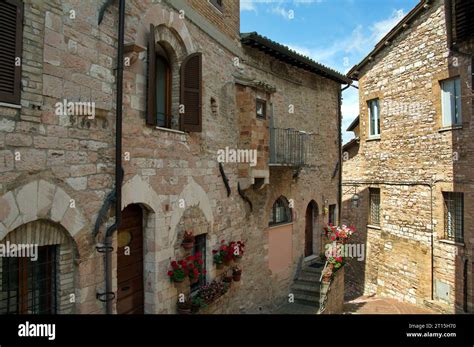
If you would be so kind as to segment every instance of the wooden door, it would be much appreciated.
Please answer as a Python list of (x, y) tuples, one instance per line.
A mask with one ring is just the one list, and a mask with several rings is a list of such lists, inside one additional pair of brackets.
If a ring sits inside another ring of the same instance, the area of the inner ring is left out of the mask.
[(122, 211), (122, 224), (118, 231), (117, 266), (117, 282), (118, 286), (117, 303), (117, 314), (144, 314), (143, 255), (143, 213), (142, 208), (138, 205), (130, 205)]
[(304, 256), (307, 257), (311, 255), (313, 255), (313, 223), (314, 213), (313, 204), (309, 203), (306, 210), (306, 214), (305, 237), (305, 249)]

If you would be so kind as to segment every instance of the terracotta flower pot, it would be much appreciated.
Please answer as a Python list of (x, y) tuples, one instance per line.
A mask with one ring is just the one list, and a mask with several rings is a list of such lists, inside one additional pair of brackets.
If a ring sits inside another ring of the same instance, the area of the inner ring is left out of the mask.
[(235, 263), (240, 263), (242, 259), (242, 257), (234, 257), (234, 259), (233, 259)]
[(240, 281), (241, 277), (241, 272), (235, 272), (233, 275), (233, 281), (237, 282)]
[(226, 276), (225, 278), (224, 276), (223, 282), (230, 284), (228, 285), (230, 286), (232, 282), (233, 278), (232, 276)]
[(189, 250), (193, 249), (194, 245), (194, 241), (190, 242), (182, 242), (181, 246), (182, 244), (182, 246), (185, 250)]

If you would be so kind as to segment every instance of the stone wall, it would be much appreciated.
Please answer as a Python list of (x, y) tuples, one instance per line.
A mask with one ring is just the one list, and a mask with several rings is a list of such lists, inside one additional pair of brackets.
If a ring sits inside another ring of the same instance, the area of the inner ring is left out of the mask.
[[(472, 312), (472, 235), (474, 226), (469, 212), (474, 201), (473, 180), (474, 172), (467, 167), (472, 160), (473, 146), (469, 139), (473, 134), (471, 78), (470, 73), (471, 59), (465, 55), (449, 51), (446, 45), (446, 31), (443, 1), (435, 1), (425, 9), (385, 48), (363, 67), (359, 79), (360, 111), (360, 146), (356, 155), (343, 163), (344, 199), (343, 220), (356, 224), (361, 233), (358, 240), (366, 245), (366, 262), (358, 265), (354, 261), (348, 267), (347, 278), (366, 294), (376, 293), (423, 305), (432, 305), (434, 301), (441, 311), (463, 311), (464, 299)], [(462, 128), (444, 129), (441, 122), (441, 105), (440, 80), (460, 75), (462, 88)], [(445, 240), (444, 227), (443, 191), (464, 192), (464, 243), (455, 243)], [(368, 187), (379, 187), (381, 191), (381, 228), (367, 227), (368, 207)], [(379, 97), (381, 121), (381, 139), (368, 139), (368, 118), (367, 101)], [(438, 280), (450, 287), (446, 301), (437, 299), (436, 288)], [(352, 207), (351, 198), (355, 191), (362, 197), (361, 207)], [(463, 279), (463, 262), (468, 259), (467, 280)], [(467, 299), (464, 298), (464, 282), (468, 286)], [(432, 302), (432, 280), (434, 285)]]
[[(124, 70), (123, 153), (124, 180), (122, 208), (135, 202), (145, 208), (144, 235), (145, 313), (175, 313), (178, 292), (167, 276), (170, 260), (181, 256), (179, 245), (183, 227), (190, 225), (198, 232), (207, 234), (208, 281), (219, 275), (212, 263), (212, 251), (222, 239), (247, 241), (246, 253), (242, 261), (242, 280), (225, 295), (225, 304), (208, 308), (215, 313), (268, 312), (277, 301), (288, 294), (292, 272), (276, 278), (268, 269), (268, 219), (273, 202), (282, 195), (294, 201), (292, 246), (293, 272), (303, 251), (306, 206), (313, 199), (323, 212), (326, 199), (329, 204), (337, 204), (337, 178), (331, 178), (338, 159), (337, 134), (338, 83), (283, 64), (258, 52), (239, 49), (241, 65), (236, 66), (233, 59), (235, 55), (196, 22), (180, 18), (176, 9), (161, 1), (127, 1), (125, 41), (145, 48), (150, 24), (154, 24), (161, 39), (169, 40), (169, 49), (187, 54), (203, 52), (203, 130), (199, 133), (185, 133), (178, 130), (158, 129), (145, 125), (147, 63), (145, 50)], [(99, 2), (71, 1), (25, 1), (25, 55), (23, 61), (23, 85), (21, 110), (12, 106), (0, 108), (0, 201), (1, 211), (0, 240), (10, 231), (22, 224), (43, 217), (63, 225), (79, 252), (73, 258), (78, 265), (76, 272), (77, 301), (74, 310), (78, 313), (105, 313), (104, 304), (96, 299), (96, 293), (104, 290), (103, 256), (94, 247), (103, 241), (103, 233), (112, 220), (103, 223), (96, 238), (93, 232), (98, 213), (114, 183), (114, 125), (117, 4), (106, 10), (102, 25), (97, 25)], [(217, 151), (226, 147), (238, 148), (241, 142), (239, 121), (237, 116), (235, 74), (243, 73), (276, 87), (272, 97), (274, 122), (281, 127), (290, 127), (316, 133), (318, 165), (305, 168), (296, 176), (291, 168), (269, 168), (269, 184), (260, 190), (249, 189), (245, 191), (254, 206), (252, 210), (236, 191), (240, 167), (234, 163), (223, 163), (232, 191), (228, 197), (217, 163)], [(97, 111), (94, 120), (84, 115), (56, 115), (55, 104), (63, 99), (95, 102)], [(116, 257), (113, 253), (113, 289), (116, 290)], [(318, 238), (320, 225), (328, 220), (321, 214), (314, 235)], [(39, 182), (19, 195), (18, 190), (32, 182)], [(295, 114), (288, 114), (288, 104), (295, 105)], [(32, 212), (25, 206), (34, 200)], [(203, 1), (198, 7), (213, 6)], [(17, 151), (22, 159), (13, 160)]]

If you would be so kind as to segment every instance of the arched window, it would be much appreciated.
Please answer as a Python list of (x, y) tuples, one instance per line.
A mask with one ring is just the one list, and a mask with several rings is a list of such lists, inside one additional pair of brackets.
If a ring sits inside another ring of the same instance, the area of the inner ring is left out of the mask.
[(171, 123), (171, 70), (168, 58), (164, 49), (158, 44), (156, 46), (156, 109), (157, 125), (160, 127), (164, 127), (171, 128)]
[(288, 223), (292, 221), (292, 215), (291, 210), (289, 206), (288, 200), (285, 197), (281, 196), (275, 202), (272, 207), (272, 208), (270, 216), (269, 225), (273, 225), (277, 224)]

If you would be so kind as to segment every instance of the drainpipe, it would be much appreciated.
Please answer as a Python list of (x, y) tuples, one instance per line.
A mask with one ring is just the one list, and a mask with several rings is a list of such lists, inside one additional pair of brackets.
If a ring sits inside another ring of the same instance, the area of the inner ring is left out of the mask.
[(342, 108), (342, 92), (347, 89), (351, 86), (351, 82), (346, 86), (339, 90), (338, 105), (338, 143), (339, 149), (338, 147), (339, 154), (338, 152), (339, 167), (338, 180), (339, 178), (338, 187), (338, 194), (337, 198), (338, 202), (338, 224), (341, 224), (342, 208)]
[(114, 224), (108, 227), (104, 236), (103, 249), (105, 253), (105, 281), (106, 313), (111, 315), (113, 310), (112, 269), (112, 237), (114, 232), (119, 228), (121, 221), (121, 206), (122, 202), (121, 195), (121, 191), (123, 179), (122, 156), (122, 115), (123, 93), (123, 69), (124, 47), (124, 33), (125, 11), (125, 0), (119, 0), (119, 15), (118, 42), (116, 80), (116, 119), (115, 140), (116, 144), (115, 153), (115, 220)]

